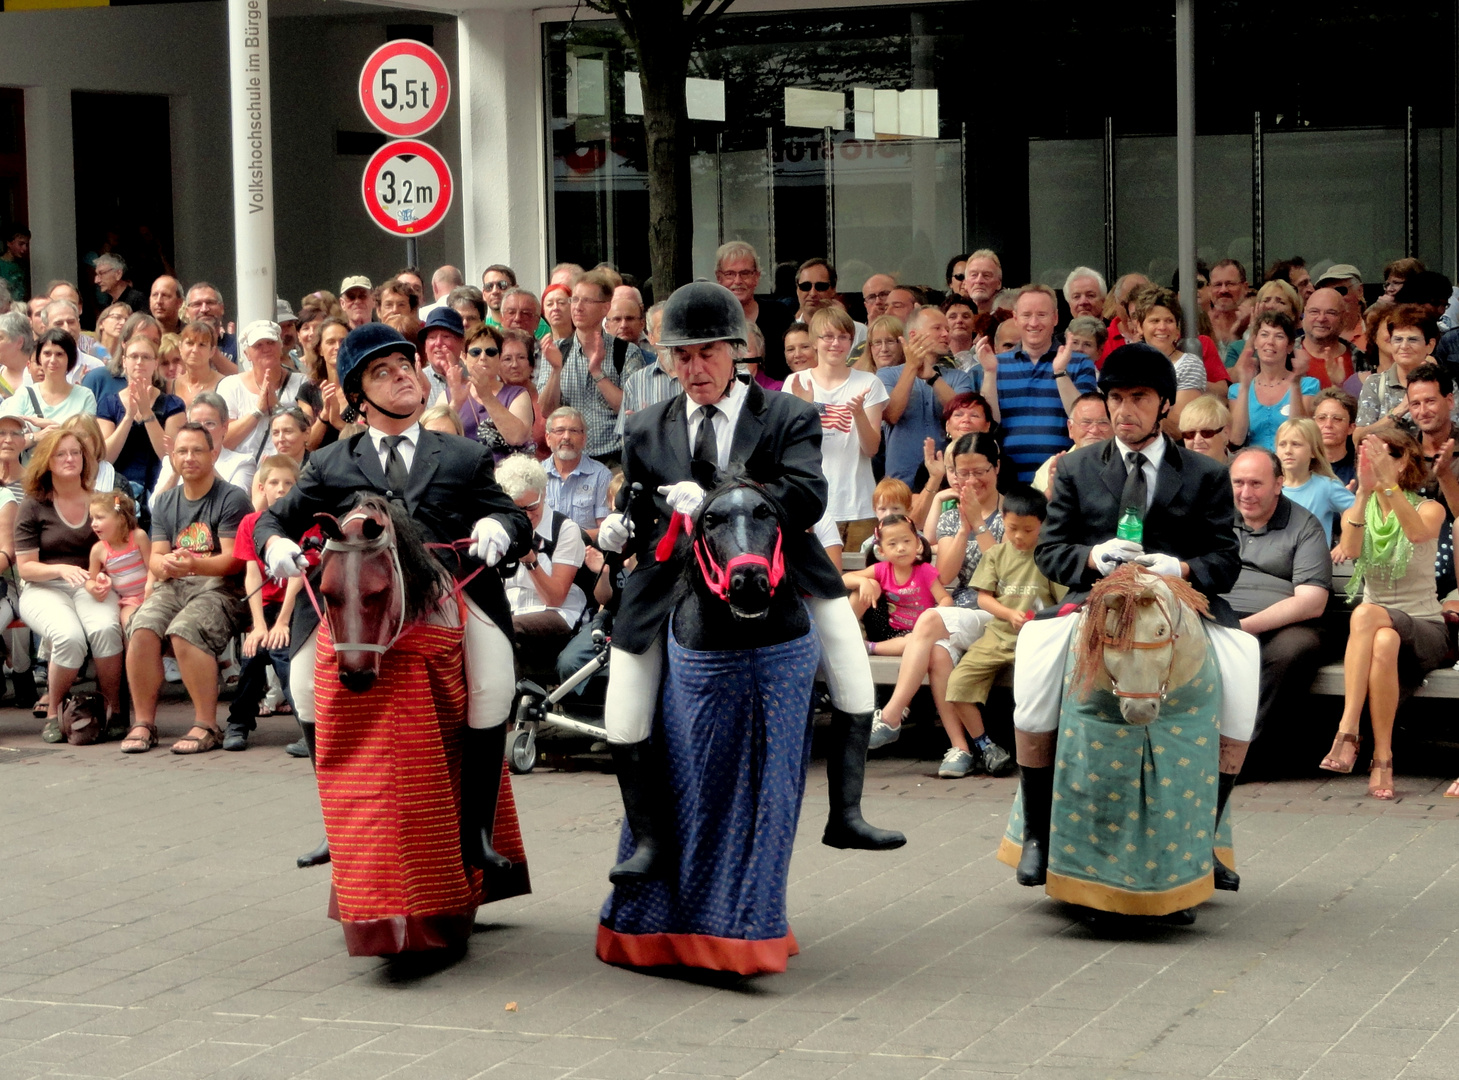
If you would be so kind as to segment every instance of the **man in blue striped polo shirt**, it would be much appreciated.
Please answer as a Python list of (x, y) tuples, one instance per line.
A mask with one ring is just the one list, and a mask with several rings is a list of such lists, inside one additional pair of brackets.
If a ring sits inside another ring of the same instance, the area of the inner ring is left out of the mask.
[(1072, 445), (1067, 428), (1068, 413), (1081, 393), (1095, 391), (1098, 371), (1089, 356), (1071, 351), (1067, 345), (1055, 350), (1052, 341), (1057, 319), (1057, 301), (1052, 288), (1042, 284), (1027, 284), (1018, 291), (1013, 316), (1020, 329), (1020, 347), (997, 357), (996, 399), (1004, 432), (1003, 449), (1016, 467), (1019, 481), (1028, 484), (1043, 461)]

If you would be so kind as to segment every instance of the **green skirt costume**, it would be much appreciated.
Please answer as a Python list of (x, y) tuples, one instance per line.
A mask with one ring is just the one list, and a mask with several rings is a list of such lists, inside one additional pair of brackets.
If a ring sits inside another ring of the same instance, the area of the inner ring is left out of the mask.
[[(1132, 915), (1164, 915), (1198, 905), (1213, 893), (1213, 854), (1234, 870), (1228, 814), (1216, 822), (1221, 694), (1218, 664), (1210, 648), (1197, 678), (1170, 691), (1155, 723), (1141, 726), (1125, 722), (1114, 693), (1094, 688), (1083, 702), (1070, 690), (1075, 651), (1071, 649), (1066, 665), (1056, 756), (1046, 892), (1053, 898), (1099, 910)], [(1017, 866), (1025, 829), (1019, 792), (997, 855), (1002, 862)]]

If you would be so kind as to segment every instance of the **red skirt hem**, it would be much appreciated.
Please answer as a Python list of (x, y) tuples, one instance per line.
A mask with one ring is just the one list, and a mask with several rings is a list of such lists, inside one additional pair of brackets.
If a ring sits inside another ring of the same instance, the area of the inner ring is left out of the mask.
[(600, 924), (598, 930), (596, 952), (598, 958), (606, 963), (636, 967), (683, 966), (749, 975), (785, 972), (788, 958), (800, 952), (793, 931), (780, 938), (753, 941), (696, 934), (657, 933), (637, 935), (620, 933)]

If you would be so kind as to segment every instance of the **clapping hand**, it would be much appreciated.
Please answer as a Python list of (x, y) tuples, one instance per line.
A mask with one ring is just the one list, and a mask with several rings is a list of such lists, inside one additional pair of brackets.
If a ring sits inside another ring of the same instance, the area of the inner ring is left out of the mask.
[(1066, 339), (1057, 352), (1051, 367), (1055, 375), (1063, 374), (1067, 371), (1073, 352), (1071, 342)]
[(998, 365), (997, 357), (988, 335), (981, 335), (975, 340), (973, 348), (977, 360), (986, 375), (996, 372)]
[(563, 364), (563, 358), (560, 350), (550, 334), (546, 334), (539, 340), (539, 346), (542, 357), (546, 360), (550, 368), (554, 371), (560, 372)]
[(1252, 345), (1248, 342), (1243, 346), (1237, 361), (1232, 370), (1237, 383), (1242, 385), (1250, 383), (1255, 377), (1258, 371), (1258, 365)]
[(795, 397), (807, 402), (814, 402), (814, 391), (810, 384), (808, 375), (803, 379), (792, 376), (786, 383)]
[(924, 440), (923, 449), (924, 465), (930, 477), (935, 478), (940, 478), (945, 475), (946, 469), (941, 456), (937, 449), (936, 441), (929, 437)]
[(1367, 451), (1368, 464), (1375, 487), (1381, 489), (1391, 488), (1398, 485), (1398, 463), (1391, 455), (1388, 444), (1376, 436), (1369, 435), (1364, 440), (1364, 447)]

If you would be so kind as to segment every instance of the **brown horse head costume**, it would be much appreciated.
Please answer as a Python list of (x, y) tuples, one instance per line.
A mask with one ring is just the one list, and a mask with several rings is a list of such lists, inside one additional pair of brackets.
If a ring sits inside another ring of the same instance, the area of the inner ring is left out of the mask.
[(1156, 575), (1135, 564), (1126, 564), (1093, 586), (1078, 630), (1074, 688), (1082, 698), (1096, 688), (1113, 693), (1119, 700), (1121, 714), (1128, 723), (1142, 725), (1155, 722), (1169, 690), (1183, 685), (1197, 676), (1205, 660), (1207, 642), (1199, 619), (1208, 612), (1208, 600), (1182, 579)]
[(342, 520), (327, 514), (316, 515), (326, 540), (320, 566), (320, 596), (337, 656), (340, 682), (349, 690), (361, 693), (370, 690), (379, 674), (381, 659), (406, 628), (432, 609), (449, 585), (449, 576), (427, 550), (402, 507), (372, 493), (364, 493)]

